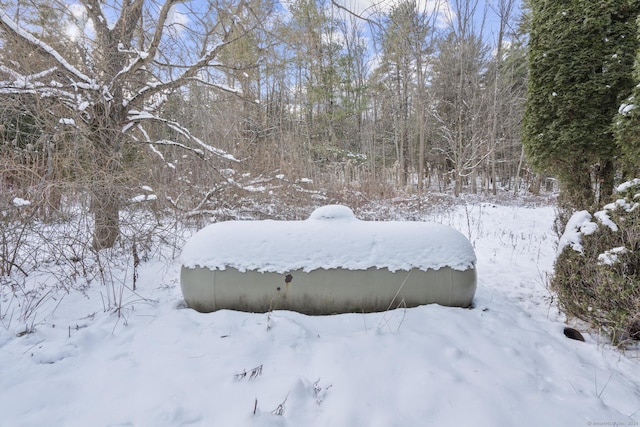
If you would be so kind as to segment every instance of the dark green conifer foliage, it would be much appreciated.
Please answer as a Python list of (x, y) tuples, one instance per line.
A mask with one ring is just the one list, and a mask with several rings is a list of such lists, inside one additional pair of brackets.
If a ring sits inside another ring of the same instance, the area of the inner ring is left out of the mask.
[(531, 162), (538, 169), (551, 171), (560, 179), (564, 205), (571, 208), (584, 209), (596, 203), (594, 189), (599, 186), (600, 199), (605, 199), (613, 190), (614, 162), (621, 152), (614, 141), (611, 123), (622, 100), (628, 96), (633, 86), (631, 71), (637, 45), (635, 19), (638, 15), (640, 2), (636, 0), (605, 0), (601, 1), (583, 0), (532, 0), (532, 21), (528, 57), (530, 73), (523, 133), (523, 141)]
[[(630, 179), (640, 176), (640, 67), (640, 45), (636, 53), (636, 58), (633, 75), (633, 80), (635, 85), (630, 96), (621, 104), (617, 115), (614, 121), (614, 130), (616, 139), (616, 143), (621, 152), (622, 175), (626, 178)], [(640, 16), (637, 21), (637, 41), (640, 41)]]

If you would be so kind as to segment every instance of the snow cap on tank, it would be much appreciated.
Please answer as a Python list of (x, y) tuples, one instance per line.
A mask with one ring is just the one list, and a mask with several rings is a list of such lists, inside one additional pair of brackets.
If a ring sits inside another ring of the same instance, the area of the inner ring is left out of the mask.
[(446, 267), (461, 271), (475, 268), (476, 257), (472, 245), (466, 237), (452, 228), (441, 224), (413, 221), (364, 221), (357, 219), (350, 207), (339, 205), (328, 205), (316, 209), (306, 220), (298, 221), (228, 221), (211, 224), (193, 235), (186, 243), (181, 256), (182, 265), (188, 268), (202, 267), (217, 270), (224, 270), (228, 267), (243, 271), (276, 272), (281, 273), (293, 270), (310, 271), (320, 269), (330, 269), (365, 270), (371, 268), (385, 268), (391, 271), (418, 269), (425, 270)]
[(309, 217), (309, 220), (357, 220), (353, 211), (349, 207), (342, 205), (328, 205), (317, 208), (313, 211)]

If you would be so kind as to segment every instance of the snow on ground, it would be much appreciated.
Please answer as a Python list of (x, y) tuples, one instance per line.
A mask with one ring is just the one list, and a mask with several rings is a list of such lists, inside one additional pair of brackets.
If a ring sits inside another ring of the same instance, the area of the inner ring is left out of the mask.
[(585, 332), (585, 343), (563, 337), (564, 318), (544, 284), (555, 255), (557, 239), (551, 230), (553, 207), (532, 208), (475, 204), (436, 214), (430, 220), (454, 226), (471, 240), (478, 258), (478, 288), (473, 309), (449, 308), (433, 305), (368, 314), (346, 314), (316, 317), (281, 311), (260, 314), (220, 311), (204, 315), (184, 307), (180, 293), (178, 262), (149, 261), (141, 266), (137, 283), (139, 296), (127, 295), (120, 315), (102, 310), (105, 290), (95, 284), (84, 293), (73, 292), (61, 300), (48, 299), (40, 313), (54, 313), (37, 321), (34, 334), (19, 334), (25, 325), (15, 321), (0, 331), (0, 426), (336, 426), (361, 427), (470, 425), (481, 426), (561, 426), (638, 425), (640, 418), (640, 371), (635, 350), (622, 354), (606, 344), (604, 338)]

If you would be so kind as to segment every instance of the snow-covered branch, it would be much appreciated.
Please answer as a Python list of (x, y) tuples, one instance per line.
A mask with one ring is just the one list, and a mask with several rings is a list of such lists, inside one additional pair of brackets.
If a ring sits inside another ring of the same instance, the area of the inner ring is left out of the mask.
[[(206, 143), (192, 134), (188, 129), (176, 122), (156, 116), (148, 112), (131, 110), (128, 117), (129, 123), (123, 127), (123, 132), (126, 132), (143, 121), (154, 121), (165, 125), (176, 132), (188, 141), (192, 142), (208, 152), (224, 159), (239, 162), (233, 155)], [(201, 155), (205, 154), (202, 150), (189, 147), (176, 141), (163, 140), (154, 142), (157, 144), (178, 146), (182, 148), (188, 149)], [(150, 140), (146, 142), (152, 142)]]
[[(118, 80), (126, 79), (133, 74), (152, 61), (156, 57), (161, 40), (163, 36), (167, 21), (170, 14), (171, 8), (178, 4), (183, 2), (183, 0), (167, 0), (162, 6), (158, 15), (154, 33), (148, 48), (145, 50), (132, 50), (128, 53), (135, 53), (135, 55), (125, 67), (116, 75), (111, 83), (112, 85), (117, 84)], [(122, 21), (125, 13), (124, 7), (120, 18), (116, 24), (117, 27)], [(141, 6), (142, 0), (137, 0), (130, 8), (138, 7), (138, 2)], [(120, 52), (126, 51), (119, 47)], [(91, 2), (96, 0), (87, 0)]]
[(0, 11), (0, 29), (19, 38), (42, 51), (51, 57), (64, 69), (78, 79), (88, 88), (95, 90), (100, 90), (99, 85), (92, 79), (83, 73), (71, 64), (55, 49), (40, 39), (34, 36), (23, 28), (17, 23), (12, 20), (5, 12)]
[[(176, 77), (162, 83), (152, 82), (146, 84), (126, 104), (140, 109), (141, 100), (160, 92), (173, 90), (192, 80), (203, 81), (197, 77), (202, 69), (221, 66), (216, 60), (222, 50), (229, 45), (244, 37), (251, 29), (245, 30), (230, 38), (232, 31), (226, 31), (223, 41), (207, 46), (208, 36), (212, 35), (220, 23), (219, 21), (206, 35), (201, 56), (190, 64), (180, 66), (184, 71)], [(160, 12), (156, 26), (156, 31), (149, 48), (144, 54), (144, 59), (138, 54), (125, 72), (131, 74), (150, 61), (155, 60), (156, 54), (171, 7), (181, 2), (177, 0), (167, 0)], [(240, 90), (223, 85), (207, 82), (208, 85), (224, 91), (240, 94)], [(246, 0), (241, 0), (232, 15), (236, 17), (241, 15), (246, 4)], [(232, 26), (236, 25), (235, 19)]]
[[(140, 89), (135, 96), (134, 95), (127, 105), (132, 105), (137, 106), (140, 101), (159, 92), (172, 90), (182, 86), (188, 81), (196, 77), (199, 71), (204, 68), (219, 65), (212, 62), (228, 43), (220, 43), (207, 51), (206, 54), (193, 63), (184, 67), (185, 69), (182, 74), (169, 81), (160, 83), (156, 82), (150, 82)], [(225, 87), (218, 86), (222, 89)]]
[(231, 87), (230, 86), (216, 83), (213, 83), (197, 77), (193, 77), (188, 80), (193, 81), (209, 87), (214, 88), (233, 94), (238, 95), (242, 95), (242, 91), (239, 89)]
[(13, 80), (12, 84), (16, 87), (23, 87), (27, 88), (34, 84), (34, 82), (49, 75), (53, 73), (57, 70), (57, 67), (52, 67), (43, 71), (34, 74), (28, 75), (24, 75), (3, 65), (0, 64), (0, 73), (4, 73), (9, 75)]
[(46, 78), (57, 71), (59, 67), (53, 67), (34, 74), (24, 75), (3, 65), (0, 65), (0, 75), (6, 74), (10, 80), (0, 80), (0, 93), (5, 94), (37, 94), (44, 98), (57, 99), (65, 106), (71, 110), (82, 112), (90, 103), (79, 93), (78, 89), (85, 85), (74, 82), (70, 83), (67, 87), (54, 79), (46, 81)]
[(203, 148), (207, 151), (213, 154), (231, 161), (238, 161), (234, 156), (228, 153), (223, 150), (216, 148), (208, 144), (191, 134), (190, 131), (176, 122), (172, 122), (166, 121), (166, 123), (169, 127), (182, 135), (186, 138), (194, 142)]

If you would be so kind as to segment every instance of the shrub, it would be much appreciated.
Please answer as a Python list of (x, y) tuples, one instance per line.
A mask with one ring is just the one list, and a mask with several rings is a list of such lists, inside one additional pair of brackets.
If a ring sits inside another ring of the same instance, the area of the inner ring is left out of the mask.
[(640, 340), (640, 178), (618, 186), (616, 195), (617, 199), (592, 215), (585, 211), (576, 212), (571, 217), (560, 240), (559, 254), (555, 264), (555, 270), (550, 287), (557, 293), (560, 305), (568, 315), (572, 315), (606, 331), (614, 343), (619, 345), (628, 340)]

